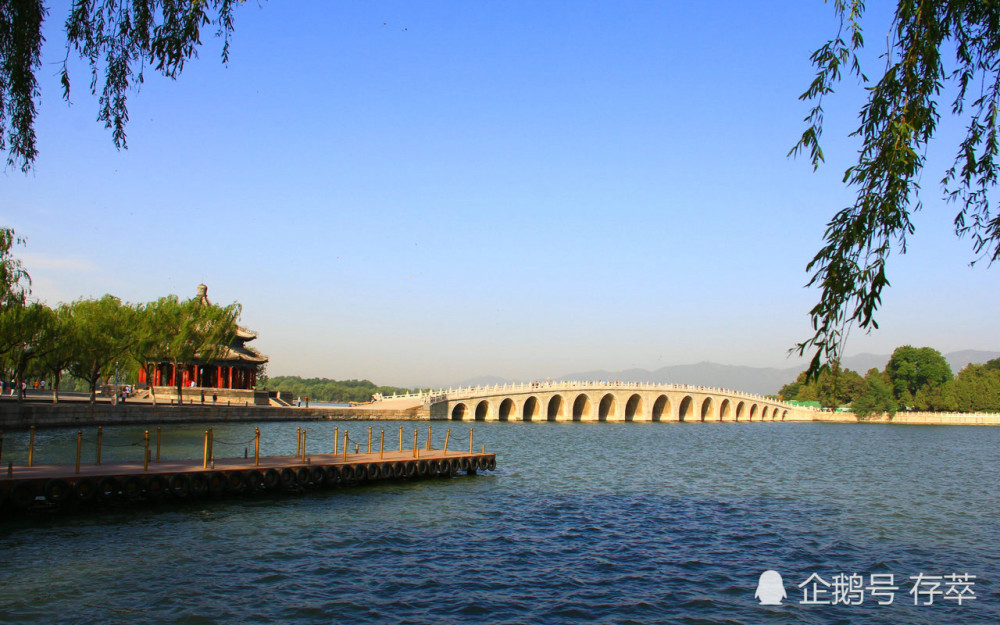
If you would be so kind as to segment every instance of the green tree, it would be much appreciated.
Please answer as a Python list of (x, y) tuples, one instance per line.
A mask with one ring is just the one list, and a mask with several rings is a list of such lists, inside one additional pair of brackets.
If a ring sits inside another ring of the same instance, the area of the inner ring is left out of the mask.
[(256, 380), (256, 388), (260, 390), (268, 390), (270, 379), (267, 372), (267, 363), (264, 363), (258, 368)]
[(797, 400), (797, 397), (805, 381), (805, 371), (795, 381), (784, 385), (779, 391), (778, 395), (781, 400)]
[(30, 277), (19, 259), (14, 258), (12, 252), (14, 245), (23, 245), (24, 241), (10, 228), (0, 228), (0, 308), (17, 305), (23, 306), (27, 295), (30, 291)]
[(864, 380), (864, 387), (859, 397), (852, 402), (852, 409), (859, 418), (864, 419), (871, 415), (886, 413), (891, 417), (895, 415), (898, 408), (893, 392), (891, 383), (885, 374), (876, 368), (872, 368), (866, 374)]
[[(197, 55), (203, 31), (209, 28), (223, 39), (222, 60), (227, 63), (235, 7), (245, 0), (75, 0), (65, 21), (66, 55), (62, 63), (61, 78), (64, 100), (70, 99), (69, 56), (73, 51), (89, 64), (91, 72), (90, 89), (99, 99), (98, 119), (111, 131), (117, 148), (126, 148), (127, 99), (130, 89), (137, 88), (144, 80), (144, 71), (150, 68), (169, 78), (177, 78), (188, 60)], [(42, 26), (49, 11), (44, 0), (0, 0), (0, 150), (8, 150), (7, 164), (28, 171), (38, 154), (34, 124), (40, 91), (35, 72), (41, 69)]]
[[(176, 296), (171, 295), (146, 304), (135, 305), (135, 330), (127, 352), (130, 359), (135, 366), (145, 371), (146, 379), (152, 381), (154, 368), (160, 363), (171, 360), (170, 346), (172, 338), (182, 328), (183, 308)], [(149, 386), (153, 404), (156, 405), (155, 386), (150, 382)]]
[(842, 369), (837, 361), (828, 370), (824, 372), (816, 379), (817, 398), (824, 406), (834, 408), (850, 403), (862, 393), (864, 384), (863, 380), (857, 372), (849, 369)]
[(784, 400), (807, 401), (817, 401), (826, 407), (837, 407), (851, 402), (863, 392), (864, 382), (860, 375), (853, 370), (840, 368), (839, 363), (835, 363), (828, 369), (824, 370), (816, 377), (810, 379), (808, 371), (804, 371), (799, 374), (795, 382), (785, 385), (779, 394)]
[[(916, 348), (907, 345), (899, 347), (895, 350), (886, 366), (886, 374), (891, 382), (895, 398), (903, 405), (927, 409), (933, 392), (953, 378), (950, 367), (939, 351), (929, 347)], [(918, 392), (921, 396), (918, 402)]]
[(17, 245), (23, 245), (24, 241), (10, 228), (0, 228), (0, 370), (4, 375), (9, 374), (16, 386), (19, 399), (24, 399), (21, 384), (28, 366), (38, 355), (36, 343), (38, 335), (43, 332), (48, 319), (45, 307), (40, 304), (27, 304), (27, 297), (30, 292), (30, 277), (20, 260), (14, 257), (12, 250)]
[[(236, 322), (241, 309), (237, 302), (224, 307), (203, 303), (199, 298), (192, 298), (176, 306), (170, 305), (160, 321), (168, 333), (166, 337), (164, 358), (176, 367), (193, 362), (211, 362), (226, 353), (235, 336)], [(182, 394), (182, 378), (179, 374), (175, 378), (178, 396)]]
[(63, 373), (68, 370), (75, 357), (74, 348), (72, 338), (74, 334), (72, 313), (69, 306), (62, 304), (53, 311), (53, 318), (46, 331), (39, 339), (45, 346), (36, 362), (37, 371), (43, 379), (47, 379), (51, 384), (53, 403), (59, 403), (58, 392)]
[(962, 369), (954, 380), (944, 386), (941, 392), (942, 402), (938, 409), (965, 412), (1000, 412), (1000, 358), (981, 365), (971, 364)]
[(133, 335), (134, 314), (129, 306), (123, 306), (119, 299), (111, 295), (106, 295), (99, 300), (77, 300), (70, 305), (73, 332), (70, 338), (73, 346), (74, 359), (69, 368), (71, 374), (87, 382), (91, 403), (96, 402), (96, 392), (99, 381), (114, 371), (115, 363), (124, 358)]
[(866, 82), (867, 100), (860, 111), (860, 123), (854, 134), (861, 141), (857, 163), (846, 170), (843, 180), (858, 192), (854, 204), (839, 211), (827, 225), (825, 243), (806, 268), (812, 274), (808, 285), (820, 288), (820, 301), (810, 310), (814, 335), (793, 349), (801, 355), (811, 351), (810, 373), (814, 375), (841, 355), (850, 326), (856, 325), (867, 332), (879, 327), (874, 316), (888, 282), (886, 265), (893, 248), (905, 254), (908, 236), (915, 231), (909, 215), (922, 206), (918, 192), (928, 144), (935, 135), (942, 112), (940, 99), (945, 90), (954, 95), (949, 110), (966, 125), (965, 137), (958, 147), (953, 166), (943, 175), (944, 197), (960, 205), (954, 221), (956, 234), (971, 237), (974, 254), (991, 262), (1000, 258), (1000, 215), (991, 207), (989, 193), (995, 187), (1000, 170), (998, 130), (1000, 93), (1000, 4), (993, 0), (898, 0), (885, 54), (878, 59), (882, 74), (872, 85), (862, 70), (859, 54), (864, 46), (862, 26), (865, 0), (834, 0), (841, 27), (836, 36), (811, 55), (818, 74), (800, 99), (813, 102), (804, 133), (790, 153), (808, 152), (815, 169), (824, 159), (820, 143), (824, 119), (823, 102), (847, 72)]
[(40, 303), (31, 303), (23, 306), (10, 306), (0, 310), (0, 349), (0, 354), (3, 358), (6, 369), (10, 371), (17, 386), (18, 400), (23, 399), (23, 390), (20, 382), (26, 379), (26, 372), (34, 360), (45, 353), (49, 349), (53, 349), (53, 345), (43, 340), (54, 324), (55, 314), (52, 310)]

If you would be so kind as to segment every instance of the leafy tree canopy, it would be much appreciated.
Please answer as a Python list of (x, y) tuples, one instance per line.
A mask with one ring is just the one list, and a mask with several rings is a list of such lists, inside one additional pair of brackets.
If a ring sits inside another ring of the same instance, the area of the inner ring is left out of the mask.
[(953, 410), (963, 412), (1000, 412), (1000, 358), (981, 365), (969, 365), (963, 369), (954, 380), (943, 388), (941, 394), (940, 409)]
[(863, 419), (874, 414), (887, 414), (891, 417), (897, 412), (898, 406), (894, 396), (892, 386), (886, 375), (875, 368), (871, 368), (867, 373), (864, 379), (864, 389), (860, 396), (852, 402), (852, 409), (859, 418)]
[(70, 314), (72, 318), (72, 334), (64, 339), (72, 342), (74, 355), (68, 370), (76, 377), (88, 382), (92, 403), (95, 399), (97, 386), (100, 379), (114, 369), (114, 363), (127, 352), (135, 323), (134, 311), (113, 295), (106, 295), (99, 300), (89, 299), (77, 300), (70, 305)]
[[(127, 97), (129, 90), (142, 84), (145, 70), (151, 69), (173, 79), (180, 74), (187, 60), (197, 56), (203, 31), (210, 30), (223, 39), (222, 60), (227, 62), (235, 7), (245, 0), (75, 0), (65, 21), (66, 49), (60, 75), (64, 99), (70, 100), (69, 56), (75, 53), (89, 64), (91, 71), (90, 91), (99, 97), (98, 117), (112, 133), (117, 148), (126, 147)], [(0, 0), (0, 150), (8, 151), (7, 164), (28, 172), (38, 153), (34, 125), (39, 89), (35, 73), (41, 68), (42, 28), (49, 11), (44, 0)]]
[[(783, 386), (780, 395), (783, 400), (818, 401), (826, 406), (839, 405), (850, 401), (852, 409), (860, 418), (881, 414), (892, 416), (900, 409), (928, 410), (954, 412), (1000, 412), (1000, 358), (991, 360), (983, 364), (968, 364), (953, 378), (950, 366), (938, 350), (926, 347), (901, 346), (894, 351), (884, 370), (871, 368), (862, 380), (852, 371), (839, 369), (836, 364), (812, 380), (805, 370), (792, 382)], [(839, 372), (835, 383), (833, 374)]]
[(23, 306), (27, 295), (30, 289), (30, 277), (19, 259), (13, 256), (13, 247), (24, 242), (11, 228), (0, 228), (0, 307), (5, 309), (12, 306)]
[(861, 142), (857, 163), (846, 170), (843, 180), (858, 192), (854, 204), (839, 211), (827, 225), (824, 245), (808, 265), (809, 285), (820, 287), (820, 301), (810, 310), (814, 335), (793, 349), (801, 355), (811, 351), (810, 375), (814, 375), (841, 355), (849, 328), (855, 324), (867, 332), (878, 327), (874, 316), (888, 282), (886, 264), (893, 247), (905, 254), (907, 237), (915, 232), (910, 213), (922, 207), (918, 192), (928, 144), (937, 130), (942, 111), (941, 95), (946, 89), (955, 96), (944, 106), (964, 123), (966, 131), (951, 168), (943, 174), (944, 198), (959, 204), (953, 225), (958, 236), (970, 236), (974, 253), (991, 263), (1000, 258), (1000, 216), (990, 202), (1000, 168), (998, 157), (998, 110), (1000, 103), (1000, 4), (994, 0), (898, 0), (879, 77), (871, 81), (863, 72), (859, 55), (864, 46), (862, 23), (865, 0), (833, 0), (841, 24), (837, 35), (812, 54), (817, 76), (800, 98), (814, 104), (806, 119), (807, 127), (791, 153), (808, 152), (814, 169), (825, 159), (820, 143), (823, 126), (823, 102), (846, 73), (855, 75), (867, 86), (867, 100), (860, 112), (860, 123), (854, 134)]
[(303, 397), (309, 397), (311, 401), (336, 402), (364, 402), (370, 400), (372, 395), (379, 393), (390, 395), (394, 393), (409, 393), (410, 389), (387, 386), (378, 386), (368, 380), (335, 380), (323, 378), (310, 378), (306, 379), (296, 376), (276, 376), (269, 379), (267, 383), (268, 390), (287, 392)]
[(851, 402), (862, 394), (864, 388), (864, 381), (858, 373), (849, 369), (841, 369), (838, 362), (827, 370), (823, 370), (816, 378), (810, 378), (807, 371), (800, 373), (795, 382), (785, 385), (779, 393), (781, 399), (799, 401), (819, 401), (824, 407), (837, 407)]
[(953, 378), (949, 364), (939, 351), (929, 347), (915, 348), (908, 345), (896, 348), (886, 366), (886, 374), (892, 385), (895, 398), (904, 404), (912, 405), (919, 392), (930, 393)]

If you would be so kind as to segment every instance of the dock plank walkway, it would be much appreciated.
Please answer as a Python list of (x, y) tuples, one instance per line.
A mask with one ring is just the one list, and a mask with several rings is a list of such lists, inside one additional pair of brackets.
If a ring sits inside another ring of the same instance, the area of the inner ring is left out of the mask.
[(450, 451), (446, 453), (441, 450), (419, 450), (419, 457), (415, 456), (412, 450), (382, 452), (360, 453), (337, 454), (307, 454), (307, 463), (297, 456), (283, 456), (261, 457), (257, 466), (253, 457), (216, 459), (205, 468), (202, 459), (174, 460), (156, 462), (150, 460), (147, 471), (142, 462), (110, 462), (81, 464), (79, 473), (75, 473), (75, 464), (36, 464), (32, 467), (20, 466), (14, 467), (13, 477), (7, 477), (6, 468), (0, 476), (0, 483), (30, 479), (70, 478), (133, 475), (146, 475), (201, 472), (205, 471), (258, 470), (324, 466), (350, 465), (386, 462), (472, 458), (496, 457), (492, 454), (468, 453)]
[(78, 472), (75, 464), (40, 464), (14, 467), (0, 472), (0, 513), (22, 513), (39, 507), (76, 509), (104, 504), (188, 499), (203, 496), (217, 497), (345, 486), (384, 481), (446, 477), (460, 473), (472, 474), (496, 469), (496, 454), (419, 449), (398, 451), (259, 457), (259, 464), (255, 458), (216, 458), (205, 465), (204, 459), (171, 460), (159, 462), (115, 462), (81, 464)]

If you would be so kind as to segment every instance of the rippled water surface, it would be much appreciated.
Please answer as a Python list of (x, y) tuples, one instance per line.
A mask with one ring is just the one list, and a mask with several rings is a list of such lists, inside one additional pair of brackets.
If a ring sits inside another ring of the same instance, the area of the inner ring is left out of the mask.
[[(480, 475), (312, 492), (284, 497), (262, 497), (63, 516), (0, 521), (0, 623), (728, 623), (1000, 623), (1000, 522), (997, 517), (999, 428), (807, 424), (623, 424), (475, 423), (475, 442), (498, 454), (498, 471)], [(802, 604), (801, 585), (813, 572), (830, 582), (836, 574), (892, 573), (898, 587), (892, 605), (879, 605), (867, 595), (860, 606)], [(294, 453), (297, 425), (308, 429), (310, 450), (332, 448), (333, 426), (347, 427), (358, 440), (367, 436), (367, 423), (262, 424), (265, 455)], [(932, 605), (914, 606), (909, 575), (971, 574), (978, 576), (962, 604), (937, 594)], [(164, 428), (164, 456), (200, 457), (201, 426)], [(758, 577), (767, 568), (782, 573), (787, 596), (782, 606), (761, 606), (754, 597)], [(74, 429), (38, 432), (40, 463), (72, 450)], [(445, 427), (451, 427), (452, 447), (467, 445), (468, 423), (433, 423), (435, 447), (442, 446)], [(216, 425), (216, 440), (237, 443), (251, 438), (253, 425)], [(3, 460), (19, 461), (27, 436), (6, 434)], [(108, 444), (126, 444), (141, 435), (142, 428), (108, 428)], [(395, 447), (400, 424), (411, 444), (413, 423), (376, 422)], [(137, 448), (107, 447), (104, 457), (133, 458)], [(243, 445), (232, 445), (232, 455), (243, 455)]]

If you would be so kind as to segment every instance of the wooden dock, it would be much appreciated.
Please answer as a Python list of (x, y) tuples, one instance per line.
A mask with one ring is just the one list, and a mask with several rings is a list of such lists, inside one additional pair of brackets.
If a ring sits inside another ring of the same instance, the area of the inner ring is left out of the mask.
[(290, 456), (237, 458), (127, 463), (77, 464), (46, 464), (5, 468), (0, 475), (0, 514), (18, 514), (34, 510), (57, 509), (71, 510), (134, 503), (189, 500), (205, 497), (216, 498), (334, 488), (394, 480), (414, 480), (490, 471), (496, 468), (496, 454), (434, 450), (411, 450), (362, 453), (315, 454)]

